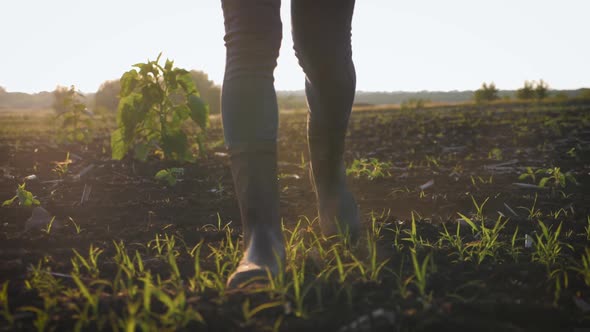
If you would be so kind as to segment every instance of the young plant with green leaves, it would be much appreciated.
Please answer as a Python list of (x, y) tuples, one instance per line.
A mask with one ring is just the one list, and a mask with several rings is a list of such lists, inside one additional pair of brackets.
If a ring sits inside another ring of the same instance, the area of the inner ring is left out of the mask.
[(163, 159), (185, 161), (195, 161), (197, 153), (203, 153), (205, 148), (205, 136), (209, 121), (209, 108), (202, 100), (189, 72), (174, 66), (173, 61), (167, 59), (163, 66), (159, 63), (161, 52), (156, 60), (134, 65), (137, 69), (133, 69), (123, 74), (120, 80), (121, 84), (120, 100), (118, 109), (117, 120), (118, 129), (112, 132), (111, 137), (112, 159), (121, 160), (128, 152), (133, 151), (135, 158), (143, 161), (152, 153), (159, 154)]
[(539, 186), (542, 187), (549, 186), (553, 188), (565, 188), (568, 183), (577, 184), (575, 177), (569, 172), (563, 173), (559, 167), (552, 167), (554, 168), (541, 169), (541, 174), (547, 175), (541, 178), (539, 182)]
[(428, 254), (420, 264), (419, 260), (418, 260), (416, 251), (414, 249), (410, 249), (412, 261), (412, 265), (414, 269), (414, 272), (412, 280), (418, 290), (420, 295), (424, 297), (428, 297), (426, 290), (428, 275), (428, 269), (429, 261), (431, 258), (432, 254)]
[(590, 248), (586, 247), (585, 249), (585, 253), (581, 256), (581, 261), (580, 263), (574, 262), (573, 268), (572, 266), (571, 269), (577, 272), (582, 278), (583, 279), (586, 286), (590, 287)]
[(14, 316), (11, 312), (9, 304), (8, 291), (9, 281), (6, 281), (2, 284), (2, 288), (0, 290), (0, 315), (8, 325), (7, 327), (9, 328), (13, 326), (15, 320)]
[(356, 178), (365, 177), (370, 180), (392, 176), (389, 171), (392, 165), (390, 162), (384, 162), (380, 161), (376, 158), (371, 158), (367, 159), (364, 158), (360, 159), (355, 159), (351, 165), (346, 169), (346, 175), (352, 175)]
[(536, 239), (535, 244), (535, 251), (532, 255), (532, 261), (540, 262), (549, 268), (551, 265), (555, 264), (561, 253), (563, 247), (567, 247), (573, 250), (572, 246), (559, 240), (559, 237), (561, 233), (562, 225), (561, 222), (554, 232), (541, 221), (538, 222), (541, 229), (541, 234), (535, 234)]
[(445, 224), (441, 224), (445, 232), (439, 232), (440, 237), (439, 240), (439, 245), (441, 248), (446, 241), (451, 247), (456, 250), (449, 255), (457, 255), (459, 261), (465, 261), (468, 256), (468, 247), (464, 244), (463, 239), (460, 234), (461, 223), (457, 221), (456, 226), (456, 231), (454, 235), (449, 232)]
[(18, 185), (15, 196), (3, 202), (2, 205), (3, 207), (12, 205), (16, 201), (18, 201), (18, 205), (26, 207), (32, 207), (30, 206), (40, 205), (40, 201), (29, 191), (26, 190), (26, 183), (22, 183), (24, 184)]
[(565, 188), (568, 183), (577, 184), (577, 181), (571, 172), (562, 172), (560, 167), (542, 168), (534, 170), (530, 167), (526, 167), (526, 172), (519, 176), (519, 180), (525, 180), (530, 178), (533, 183), (535, 183), (539, 175), (541, 177), (538, 183), (539, 187), (561, 188)]
[(167, 169), (163, 169), (157, 172), (154, 177), (158, 182), (165, 184), (169, 186), (173, 186), (178, 182), (179, 178), (180, 177), (184, 175), (184, 168), (169, 168)]
[(81, 100), (85, 96), (76, 90), (73, 84), (69, 89), (63, 88), (55, 91), (56, 100), (54, 104), (54, 108), (58, 114), (56, 119), (61, 120), (57, 132), (57, 139), (58, 143), (80, 143), (87, 144), (91, 142), (94, 136), (93, 127), (92, 114), (88, 111), (86, 106)]
[(58, 162), (54, 162), (55, 166), (52, 170), (52, 172), (56, 174), (61, 180), (65, 177), (69, 170), (69, 166), (72, 162), (73, 161), (69, 158), (71, 153), (67, 152), (65, 160), (63, 161)]

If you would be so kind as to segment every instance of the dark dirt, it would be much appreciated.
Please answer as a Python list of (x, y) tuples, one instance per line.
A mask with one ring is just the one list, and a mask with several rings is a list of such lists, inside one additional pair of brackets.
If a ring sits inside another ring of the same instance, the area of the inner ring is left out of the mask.
[[(392, 163), (389, 177), (372, 180), (348, 178), (364, 214), (364, 222), (369, 225), (371, 212), (376, 213), (378, 224), (408, 226), (413, 210), (418, 218), (418, 234), (432, 243), (437, 242), (443, 223), (453, 232), (459, 212), (469, 216), (475, 213), (471, 195), (479, 203), (489, 198), (484, 211), (494, 221), (499, 213), (510, 218), (505, 235), (510, 237), (518, 225), (520, 234), (531, 234), (538, 229), (536, 222), (527, 219), (528, 212), (521, 207), (531, 207), (537, 194), (537, 207), (545, 215), (563, 209), (557, 218), (544, 218), (555, 227), (563, 222), (563, 240), (572, 246), (567, 255), (577, 260), (589, 244), (582, 236), (590, 207), (590, 106), (577, 106), (564, 109), (520, 106), (513, 108), (493, 109), (461, 108), (457, 110), (425, 110), (407, 113), (391, 110), (354, 112), (351, 121), (345, 157), (348, 165), (354, 158), (375, 158)], [(212, 148), (193, 165), (153, 160), (141, 164), (132, 160), (114, 161), (109, 159), (108, 135), (97, 139), (87, 148), (54, 145), (50, 139), (23, 132), (18, 144), (10, 137), (0, 137), (0, 200), (12, 198), (15, 189), (25, 176), (36, 174), (37, 180), (27, 181), (27, 189), (34, 193), (57, 221), (56, 229), (50, 235), (34, 230), (24, 232), (24, 225), (32, 209), (15, 206), (0, 208), (0, 283), (10, 279), (11, 307), (39, 304), (39, 299), (25, 290), (24, 285), (28, 267), (49, 254), (54, 271), (67, 271), (73, 248), (86, 253), (90, 244), (106, 247), (114, 240), (123, 240), (127, 243), (147, 243), (158, 233), (174, 234), (189, 244), (219, 242), (224, 234), (206, 229), (207, 224), (217, 225), (218, 217), (235, 228), (234, 237), (239, 237), (239, 216), (226, 154), (222, 146)], [(517, 263), (503, 256), (488, 264), (477, 265), (472, 262), (454, 263), (449, 251), (437, 250), (433, 256), (437, 269), (429, 280), (434, 296), (432, 303), (424, 308), (414, 295), (404, 299), (390, 295), (397, 286), (394, 280), (354, 285), (353, 306), (335, 303), (324, 312), (314, 314), (306, 320), (287, 316), (280, 330), (337, 330), (362, 315), (381, 308), (397, 312), (395, 327), (385, 323), (373, 325), (373, 330), (466, 331), (522, 331), (526, 330), (567, 331), (590, 326), (589, 317), (572, 300), (573, 296), (589, 301), (590, 291), (581, 279), (571, 274), (569, 286), (553, 305), (553, 284), (547, 280), (545, 267), (530, 261), (530, 253), (524, 252)], [(307, 159), (304, 114), (281, 114), (279, 165), (281, 196), (281, 214), (287, 227), (292, 227), (300, 216), (315, 217), (315, 204), (305, 163)], [(558, 167), (573, 174), (578, 183), (559, 190), (520, 188), (513, 183), (532, 183), (518, 178), (527, 168)], [(230, 302), (214, 303), (200, 298), (191, 298), (207, 321), (207, 330), (250, 330), (225, 317), (239, 316), (240, 308)], [(175, 187), (158, 184), (152, 177), (158, 170), (168, 167), (185, 167), (185, 174)], [(73, 162), (65, 179), (60, 179), (52, 170), (55, 162), (63, 161), (69, 150)], [(389, 265), (396, 272), (400, 267), (392, 248), (393, 234), (380, 240), (383, 255), (394, 255)], [(211, 143), (222, 138), (221, 129), (215, 125), (209, 134)], [(90, 165), (94, 167), (79, 180), (73, 177)], [(91, 188), (89, 200), (81, 202), (84, 187)], [(115, 299), (105, 300), (105, 306), (122, 305)], [(77, 235), (70, 217), (84, 230)], [(269, 311), (264, 317), (271, 326), (274, 315)], [(434, 184), (422, 191), (419, 187), (434, 179)], [(66, 318), (58, 327), (71, 328)], [(403, 264), (411, 270), (411, 261)]]

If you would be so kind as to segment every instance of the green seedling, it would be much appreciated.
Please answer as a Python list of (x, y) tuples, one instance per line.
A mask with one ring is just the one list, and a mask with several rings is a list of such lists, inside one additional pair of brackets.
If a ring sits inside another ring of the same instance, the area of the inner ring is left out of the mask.
[(538, 187), (550, 187), (554, 189), (559, 188), (565, 188), (568, 183), (575, 184), (579, 183), (577, 181), (571, 172), (562, 173), (560, 167), (546, 168), (542, 168), (534, 170), (530, 167), (526, 167), (526, 173), (524, 173), (519, 176), (519, 180), (524, 180), (530, 178), (534, 184), (536, 182), (537, 176), (541, 176), (541, 177), (538, 183)]
[(67, 218), (70, 220), (74, 227), (76, 232), (76, 234), (80, 234), (82, 231), (82, 230), (81, 226), (77, 223), (76, 223), (74, 219), (70, 217)]
[(99, 296), (99, 292), (98, 294), (92, 294), (90, 290), (80, 278), (78, 275), (74, 274), (71, 276), (75, 283), (78, 287), (81, 295), (85, 298), (89, 305), (93, 308), (93, 312), (98, 313)]
[(532, 206), (529, 208), (521, 206), (517, 207), (517, 208), (525, 210), (528, 214), (527, 218), (532, 221), (533, 220), (542, 217), (542, 213), (541, 210), (536, 208), (537, 201), (538, 197), (538, 196), (535, 192), (535, 198), (534, 198)]
[(368, 281), (378, 282), (380, 279), (381, 273), (385, 266), (390, 260), (390, 257), (379, 262), (377, 254), (378, 253), (377, 244), (377, 240), (368, 233), (367, 236), (368, 262), (365, 269), (367, 271)]
[(51, 170), (61, 179), (63, 179), (68, 172), (69, 170), (69, 166), (72, 162), (73, 161), (69, 158), (70, 154), (71, 153), (67, 152), (65, 160), (60, 162), (55, 162), (55, 167)]
[[(176, 296), (172, 296), (168, 294), (160, 288), (156, 287), (153, 287), (150, 292), (165, 308), (166, 312), (158, 317), (163, 324), (168, 326), (181, 328), (187, 326), (190, 322), (195, 321), (200, 323), (204, 322), (203, 318), (200, 313), (199, 313), (186, 303), (186, 296), (183, 290), (177, 292)], [(143, 301), (145, 304), (145, 297)]]
[(503, 154), (501, 149), (497, 148), (493, 148), (493, 149), (489, 151), (488, 155), (488, 159), (496, 160), (497, 161), (501, 161), (503, 158)]
[(562, 223), (561, 222), (554, 232), (541, 221), (538, 222), (541, 229), (541, 234), (535, 234), (536, 239), (535, 244), (535, 251), (532, 256), (532, 261), (540, 262), (549, 268), (549, 267), (553, 265), (561, 254), (563, 246), (573, 249), (571, 245), (561, 242), (559, 239), (562, 227)]
[(413, 246), (414, 250), (417, 246), (422, 245), (424, 245), (424, 242), (421, 237), (419, 237), (417, 233), (415, 212), (411, 210), (411, 226), (409, 230), (407, 228), (401, 231), (408, 235), (408, 237), (401, 239), (404, 241), (410, 242)]
[(9, 304), (8, 291), (9, 281), (5, 281), (2, 285), (2, 288), (0, 292), (0, 317), (2, 317), (8, 324), (9, 328), (13, 326), (15, 320), (13, 315), (10, 310)]
[(553, 306), (557, 307), (563, 289), (568, 288), (569, 284), (569, 276), (568, 271), (560, 267), (554, 270), (549, 272), (549, 280), (553, 280), (554, 282)]
[[(35, 318), (33, 322), (34, 326), (38, 332), (42, 332), (47, 331), (49, 324), (51, 320), (50, 314), (46, 308), (43, 309), (31, 306), (26, 306), (18, 308), (20, 311), (29, 312), (35, 314)], [(48, 301), (43, 301), (46, 302)]]
[(278, 307), (283, 305), (283, 302), (279, 301), (271, 302), (264, 303), (255, 307), (256, 308), (251, 308), (250, 299), (246, 299), (242, 304), (242, 315), (244, 319), (244, 325), (251, 325), (253, 321), (254, 316), (263, 311), (273, 308)]
[(298, 268), (294, 265), (291, 266), (291, 269), (293, 281), (292, 284), (293, 294), (292, 296), (294, 304), (294, 313), (296, 317), (303, 318), (307, 318), (307, 313), (304, 306), (304, 301), (306, 297), (314, 285), (314, 282), (311, 282), (305, 285), (305, 261), (302, 261), (302, 265)]
[(69, 90), (64, 89), (60, 90), (56, 90), (55, 94), (60, 96), (54, 105), (55, 110), (58, 112), (57, 118), (62, 120), (57, 133), (58, 143), (82, 143), (87, 144), (91, 142), (94, 135), (93, 130), (92, 113), (88, 112), (86, 105), (79, 100), (85, 96), (81, 93), (76, 91), (74, 86), (71, 86)]
[(56, 279), (51, 272), (51, 268), (46, 266), (45, 265), (49, 259), (48, 257), (44, 257), (35, 265), (30, 265), (30, 271), (26, 280), (25, 281), (25, 289), (37, 291), (42, 297), (54, 297), (65, 289), (60, 279)]
[(581, 256), (581, 263), (574, 263), (574, 266), (570, 268), (577, 272), (582, 278), (583, 279), (586, 286), (590, 287), (590, 248), (586, 247), (585, 249), (585, 253)]
[(440, 163), (438, 159), (434, 156), (425, 155), (426, 163), (427, 167), (435, 166), (436, 167), (440, 167)]
[(88, 254), (88, 258), (84, 258), (76, 249), (72, 249), (75, 256), (71, 260), (72, 265), (73, 269), (73, 274), (78, 275), (80, 274), (80, 266), (84, 267), (87, 273), (94, 279), (98, 278), (99, 275), (98, 258), (103, 252), (105, 250), (95, 247), (91, 244), (89, 248)]
[(393, 276), (394, 276), (396, 280), (396, 284), (399, 291), (399, 295), (404, 299), (408, 298), (411, 294), (410, 289), (409, 291), (408, 286), (411, 284), (414, 277), (410, 276), (405, 278), (403, 277), (404, 257), (402, 254), (401, 259), (399, 271), (398, 273), (394, 272), (393, 271)]
[(533, 183), (536, 183), (536, 176), (538, 172), (533, 170), (531, 167), (526, 167), (526, 172), (520, 175), (518, 179), (521, 181), (525, 180), (529, 178), (530, 178)]
[(37, 205), (40, 205), (40, 201), (29, 191), (25, 189), (26, 183), (17, 186), (16, 195), (10, 199), (4, 201), (2, 205), (3, 207), (12, 205), (15, 200), (18, 200), (18, 205), (20, 206), (29, 207)]
[(489, 228), (485, 225), (485, 221), (481, 220), (480, 225), (475, 224), (471, 219), (460, 213), (458, 213), (462, 220), (466, 222), (471, 228), (473, 234), (479, 239), (466, 244), (466, 251), (469, 255), (471, 259), (476, 261), (478, 265), (482, 263), (486, 257), (496, 259), (497, 252), (501, 248), (502, 244), (499, 239), (501, 230), (504, 228), (508, 220), (502, 221), (502, 216), (498, 217), (493, 227), (494, 228)]
[(183, 176), (184, 174), (184, 168), (169, 168), (167, 169), (163, 169), (157, 172), (154, 177), (158, 182), (163, 183), (169, 186), (173, 186), (178, 182), (179, 178)]
[(470, 178), (471, 182), (474, 187), (479, 188), (478, 184), (492, 184), (493, 182), (493, 175), (490, 175), (487, 179), (481, 176), (475, 176), (471, 175)]
[(379, 178), (383, 178), (391, 176), (389, 170), (392, 166), (391, 162), (382, 162), (375, 158), (367, 159), (363, 158), (361, 159), (355, 159), (352, 163), (346, 170), (346, 175), (351, 175), (356, 178), (366, 177), (367, 179), (372, 180)]
[(471, 197), (472, 201), (476, 209), (476, 220), (479, 221), (483, 222), (485, 218), (484, 219), (483, 209), (486, 203), (488, 202), (489, 198), (488, 196), (481, 204), (478, 204), (474, 197), (472, 195)]
[(50, 220), (46, 227), (44, 227), (40, 230), (43, 232), (48, 235), (51, 233), (52, 227), (54, 223), (55, 217), (54, 215)]
[(444, 242), (444, 241), (448, 242), (450, 246), (457, 251), (451, 253), (457, 255), (459, 261), (465, 261), (467, 257), (468, 253), (467, 251), (468, 247), (464, 246), (463, 239), (460, 235), (460, 228), (461, 224), (457, 221), (456, 231), (454, 235), (450, 234), (445, 224), (441, 225), (443, 226), (444, 232), (440, 232), (440, 236), (439, 242), (441, 246)]
[(518, 237), (519, 229), (519, 227), (517, 226), (513, 235), (511, 239), (511, 244), (510, 253), (512, 257), (515, 262), (518, 262), (518, 258), (522, 250), (521, 248), (517, 246), (516, 242)]
[(173, 67), (173, 61), (167, 60), (163, 66), (159, 64), (161, 53), (156, 60), (134, 65), (137, 69), (133, 69), (123, 74), (120, 80), (121, 88), (117, 119), (117, 128), (111, 135), (112, 159), (121, 160), (130, 150), (134, 151), (135, 158), (139, 160), (145, 160), (150, 153), (155, 153), (166, 159), (185, 161), (194, 161), (196, 157), (193, 146), (197, 148), (200, 154), (204, 153), (205, 147), (205, 135), (209, 122), (209, 108), (202, 100), (189, 72), (183, 69)]
[(297, 166), (303, 171), (307, 170), (309, 166), (309, 161), (308, 163), (305, 159), (305, 156), (303, 152), (301, 152), (300, 157), (300, 161), (298, 165)]
[(431, 258), (431, 254), (428, 254), (421, 263), (418, 260), (416, 252), (413, 248), (411, 251), (412, 264), (414, 271), (414, 273), (412, 277), (412, 281), (418, 289), (419, 293), (422, 297), (427, 296), (426, 291), (428, 272), (427, 270), (429, 261)]
[(541, 169), (540, 171), (548, 176), (541, 178), (538, 185), (541, 187), (550, 186), (556, 188), (565, 188), (567, 183), (577, 184), (575, 177), (569, 172), (563, 173), (558, 166), (553, 168)]

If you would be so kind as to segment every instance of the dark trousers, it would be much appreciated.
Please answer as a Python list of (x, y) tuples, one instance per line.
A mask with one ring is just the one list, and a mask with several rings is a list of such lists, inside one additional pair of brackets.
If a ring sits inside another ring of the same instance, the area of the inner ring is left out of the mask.
[[(273, 75), (282, 39), (282, 23), (280, 17), (281, 0), (221, 0), (225, 21), (226, 66), (222, 92), (222, 117), (226, 147), (235, 151), (254, 152), (258, 150), (269, 151), (276, 149), (278, 122), (278, 109)], [(341, 155), (347, 126), (353, 102), (356, 84), (355, 71), (351, 54), (351, 23), (355, 0), (292, 0), (291, 15), (295, 54), (306, 75), (305, 88), (309, 107), (308, 124), (308, 134), (311, 149), (312, 141), (327, 138), (335, 143), (331, 152)]]

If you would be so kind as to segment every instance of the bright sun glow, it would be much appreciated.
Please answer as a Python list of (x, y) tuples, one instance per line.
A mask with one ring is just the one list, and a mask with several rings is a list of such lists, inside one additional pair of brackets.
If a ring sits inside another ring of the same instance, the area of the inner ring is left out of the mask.
[[(357, 2), (353, 25), (353, 50), (358, 73), (358, 89), (386, 91), (475, 89), (484, 81), (494, 81), (500, 89), (515, 89), (525, 80), (545, 79), (553, 88), (563, 89), (589, 86), (590, 68), (587, 61), (590, 57), (590, 44), (584, 41), (590, 25), (587, 15), (590, 10), (590, 2), (583, 0), (568, 0), (560, 2), (545, 0), (496, 1), (492, 2), (459, 0), (445, 1), (406, 1), (373, 0)], [(103, 81), (117, 78), (133, 64), (156, 56), (161, 51), (183, 68), (205, 70), (216, 83), (221, 83), (224, 68), (223, 21), (220, 2), (207, 0), (135, 1), (108, 0), (95, 2), (69, 0), (49, 1), (5, 1), (0, 4), (0, 29), (3, 35), (0, 56), (0, 85), (11, 91), (35, 92), (54, 89), (56, 85), (75, 85), (85, 92), (94, 92)], [(284, 39), (276, 75), (277, 90), (297, 90), (303, 88), (303, 76), (293, 55), (290, 35), (289, 0), (283, 2)]]

